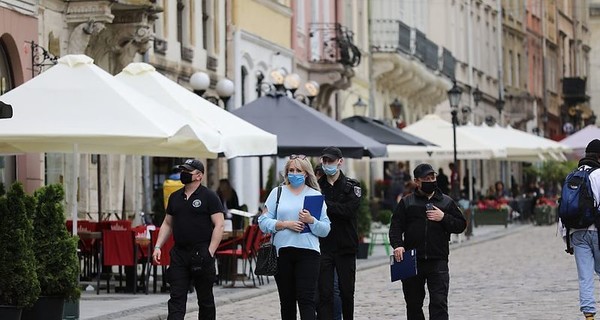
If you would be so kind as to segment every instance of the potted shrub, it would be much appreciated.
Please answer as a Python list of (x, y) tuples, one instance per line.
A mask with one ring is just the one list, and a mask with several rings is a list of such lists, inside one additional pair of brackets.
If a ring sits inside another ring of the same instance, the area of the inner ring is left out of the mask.
[(33, 307), (23, 311), (22, 319), (53, 319), (60, 320), (63, 316), (63, 307), (65, 300), (74, 301), (78, 299), (80, 294), (78, 281), (79, 273), (79, 261), (77, 255), (77, 238), (71, 235), (65, 227), (64, 193), (62, 185), (55, 184), (43, 187), (37, 190), (34, 195), (36, 199), (34, 222), (35, 233), (33, 250), (37, 259), (37, 273), (41, 289), (40, 297)]
[(0, 319), (6, 320), (11, 319), (21, 319), (21, 308), (31, 306), (38, 298), (40, 291), (40, 287), (36, 272), (36, 261), (32, 247), (33, 241), (33, 231), (32, 219), (34, 204), (34, 199), (25, 193), (21, 184), (17, 182), (12, 185), (5, 196), (0, 197)]
[(371, 215), (370, 206), (368, 198), (368, 192), (365, 182), (361, 181), (362, 194), (358, 211), (357, 224), (357, 229), (359, 242), (359, 246), (357, 254), (357, 259), (366, 259), (368, 256), (368, 252), (369, 244), (364, 242), (364, 238), (370, 234), (371, 226)]

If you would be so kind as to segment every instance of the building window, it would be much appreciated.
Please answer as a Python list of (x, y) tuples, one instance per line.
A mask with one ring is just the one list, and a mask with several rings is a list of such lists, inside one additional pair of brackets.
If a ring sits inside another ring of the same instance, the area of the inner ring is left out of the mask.
[(183, 44), (183, 11), (185, 7), (184, 2), (183, 0), (177, 0), (177, 41), (181, 44)]
[(208, 51), (208, 47), (209, 39), (208, 41), (209, 31), (209, 23), (210, 19), (209, 8), (208, 0), (203, 0), (202, 3), (202, 45), (204, 49)]
[(241, 69), (241, 104), (242, 106), (246, 104), (246, 97), (248, 85), (248, 72), (245, 66), (242, 66)]

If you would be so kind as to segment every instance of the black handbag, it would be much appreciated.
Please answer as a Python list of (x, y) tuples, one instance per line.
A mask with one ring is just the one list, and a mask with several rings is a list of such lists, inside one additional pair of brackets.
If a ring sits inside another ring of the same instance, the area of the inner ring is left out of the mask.
[[(273, 237), (272, 235), (270, 241), (262, 244), (259, 248), (257, 252), (256, 267), (254, 271), (255, 275), (274, 276), (277, 272), (277, 255), (276, 248), (273, 244)], [(278, 187), (275, 213), (275, 217), (277, 216), (277, 212), (279, 201), (281, 194), (281, 186)]]

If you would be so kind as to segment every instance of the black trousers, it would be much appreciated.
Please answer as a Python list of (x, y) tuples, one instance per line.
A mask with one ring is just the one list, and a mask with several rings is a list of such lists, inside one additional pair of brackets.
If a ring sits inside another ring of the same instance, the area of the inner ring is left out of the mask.
[(337, 272), (340, 295), (342, 303), (342, 314), (344, 320), (349, 320), (353, 319), (354, 311), (354, 298), (356, 270), (356, 254), (344, 254), (322, 253), (321, 258), (319, 281), (319, 302), (317, 308), (318, 320), (330, 320), (334, 318), (334, 272)]
[[(170, 286), (170, 298), (168, 302), (168, 320), (183, 320), (186, 313), (187, 294), (190, 287), (190, 283), (193, 283), (197, 296), (199, 309), (198, 316), (198, 320), (212, 320), (216, 319), (216, 310), (213, 292), (213, 285), (216, 278), (215, 260), (212, 256), (211, 258), (207, 244), (193, 249), (186, 249), (174, 246), (170, 253), (171, 259), (171, 265), (168, 270), (168, 275)], [(191, 268), (191, 260), (192, 254), (197, 250), (203, 258), (201, 271), (193, 275)]]
[(429, 319), (434, 320), (446, 320), (449, 318), (448, 313), (448, 306), (449, 278), (448, 261), (444, 260), (418, 260), (417, 263), (418, 274), (416, 276), (402, 280), (404, 296), (407, 306), (407, 320), (424, 320), (423, 303), (425, 296), (425, 284), (427, 284), (430, 299), (429, 310)]
[(315, 319), (315, 298), (319, 269), (320, 253), (314, 250), (289, 247), (279, 249), (278, 264), (278, 271), (275, 278), (277, 284), (280, 301), (282, 320), (296, 320), (296, 302), (300, 313), (300, 318), (304, 320), (311, 320)]

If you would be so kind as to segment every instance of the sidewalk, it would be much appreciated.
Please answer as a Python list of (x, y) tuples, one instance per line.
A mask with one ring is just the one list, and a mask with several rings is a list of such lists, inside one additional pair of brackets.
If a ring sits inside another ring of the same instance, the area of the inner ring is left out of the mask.
[[(82, 292), (80, 303), (80, 320), (103, 320), (116, 319), (133, 320), (166, 319), (167, 311), (167, 301), (169, 297), (168, 293), (147, 294), (139, 293), (135, 295), (131, 294), (102, 293), (98, 295), (94, 292)], [(217, 308), (221, 305), (227, 304), (276, 291), (276, 285), (274, 279), (270, 277), (270, 283), (254, 288), (245, 288), (241, 287), (231, 288), (225, 288), (215, 285), (214, 292)], [(503, 226), (481, 226), (474, 229), (472, 237), (468, 240), (464, 237), (461, 243), (451, 243), (450, 248), (454, 250), (461, 247), (473, 245), (498, 238), (514, 232), (519, 232), (535, 226), (528, 224), (509, 224), (507, 228)], [(366, 270), (389, 262), (383, 245), (376, 245), (371, 256), (367, 259), (357, 260), (357, 271)], [(188, 313), (197, 311), (196, 297), (194, 292), (188, 296)]]

